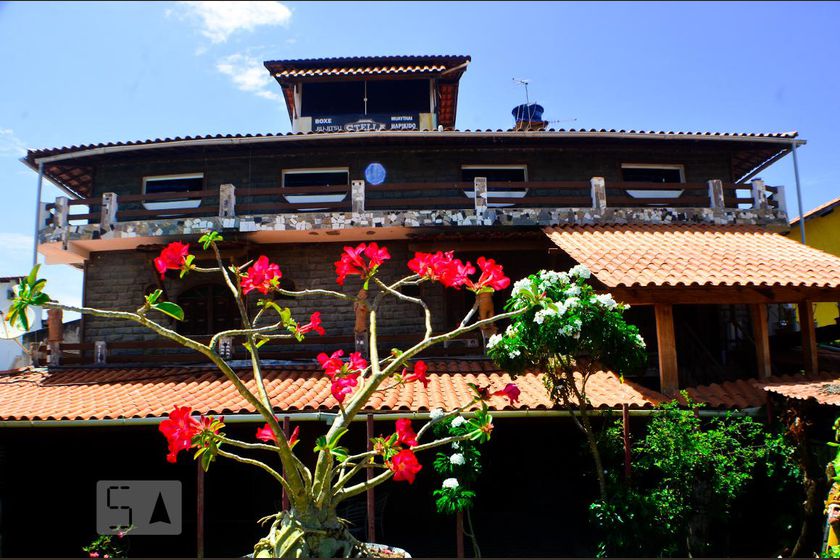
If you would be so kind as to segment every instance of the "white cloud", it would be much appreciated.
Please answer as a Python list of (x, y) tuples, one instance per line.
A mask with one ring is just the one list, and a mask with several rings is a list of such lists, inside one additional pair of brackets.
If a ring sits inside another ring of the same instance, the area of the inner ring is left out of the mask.
[(0, 156), (22, 157), (25, 156), (27, 151), (25, 143), (19, 138), (15, 134), (13, 130), (8, 128), (0, 128)]
[[(282, 3), (274, 1), (239, 1), (235, 2), (221, 1), (186, 1), (178, 3), (184, 8), (188, 18), (199, 21), (201, 33), (213, 43), (225, 43), (231, 35), (239, 31), (251, 31), (260, 26), (288, 26), (292, 15), (291, 10)], [(172, 13), (168, 10), (167, 15)]]
[(218, 61), (216, 67), (218, 71), (229, 77), (235, 86), (242, 91), (249, 92), (266, 99), (280, 100), (279, 94), (271, 90), (272, 78), (266, 69), (257, 59), (244, 54), (233, 54)]

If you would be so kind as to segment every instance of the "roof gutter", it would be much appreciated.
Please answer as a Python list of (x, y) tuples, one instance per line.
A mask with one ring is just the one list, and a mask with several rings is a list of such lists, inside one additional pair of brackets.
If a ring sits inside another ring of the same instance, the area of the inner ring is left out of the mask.
[[(126, 152), (177, 147), (189, 147), (223, 145), (247, 145), (263, 143), (332, 140), (350, 141), (366, 138), (465, 138), (469, 139), (509, 137), (514, 138), (564, 138), (626, 139), (699, 140), (727, 141), (792, 145), (803, 146), (807, 141), (782, 137), (718, 136), (699, 134), (630, 133), (608, 132), (530, 131), (478, 131), (472, 132), (448, 131), (442, 134), (436, 131), (374, 131), (366, 132), (327, 134), (292, 134), (280, 136), (247, 137), (239, 138), (217, 138), (167, 141), (154, 143), (99, 147), (67, 152), (35, 159), (34, 165), (51, 163), (64, 160)], [(36, 168), (24, 158), (24, 162), (32, 168)]]
[[(86, 420), (0, 420), (0, 428), (57, 428), (143, 426), (154, 426), (169, 417), (148, 417), (141, 418), (92, 419)], [(490, 413), (497, 418), (558, 418), (571, 416), (568, 410), (504, 410)], [(302, 412), (285, 414), (279, 413), (278, 417), (287, 417), (294, 422), (309, 421), (324, 422), (331, 425), (338, 414), (323, 412)], [(430, 412), (397, 412), (395, 413), (373, 413), (375, 420), (388, 421), (404, 418), (419, 420), (429, 420)], [(730, 415), (737, 416), (758, 416), (761, 407), (752, 407), (733, 411), (725, 410), (699, 410), (700, 416), (713, 417)], [(265, 421), (264, 417), (258, 414), (235, 414), (225, 417), (225, 424), (254, 423), (261, 423)], [(629, 409), (630, 416), (649, 416), (657, 411), (653, 409)], [(614, 414), (620, 414), (620, 409), (597, 409), (590, 412), (596, 415), (604, 416)], [(353, 421), (366, 421), (367, 415), (360, 412)], [(467, 412), (462, 415), (470, 417), (475, 414)]]

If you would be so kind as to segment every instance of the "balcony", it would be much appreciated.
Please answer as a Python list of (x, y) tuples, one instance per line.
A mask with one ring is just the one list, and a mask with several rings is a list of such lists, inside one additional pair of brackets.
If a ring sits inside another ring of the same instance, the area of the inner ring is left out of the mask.
[(738, 185), (711, 179), (705, 183), (673, 183), (607, 182), (598, 176), (586, 181), (512, 182), (494, 183), (480, 177), (471, 182), (409, 183), (376, 186), (353, 180), (349, 186), (320, 187), (313, 191), (272, 187), (239, 188), (227, 183), (215, 189), (190, 192), (119, 195), (105, 192), (101, 197), (76, 199), (60, 197), (53, 203), (42, 204), (39, 219), (39, 249), (49, 263), (82, 263), (91, 251), (130, 249), (142, 244), (161, 242), (162, 238), (195, 234), (208, 230), (239, 231), (257, 243), (337, 241), (365, 238), (373, 229), (393, 238), (405, 237), (414, 228), (527, 226), (540, 227), (570, 223), (742, 223), (757, 224), (781, 230), (787, 227), (784, 188), (765, 185), (761, 179)]

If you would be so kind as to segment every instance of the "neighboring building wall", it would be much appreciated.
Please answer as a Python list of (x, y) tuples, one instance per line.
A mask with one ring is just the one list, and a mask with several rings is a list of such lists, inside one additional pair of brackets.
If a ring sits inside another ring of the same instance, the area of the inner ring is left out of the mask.
[[(807, 218), (805, 222), (806, 244), (840, 257), (840, 208), (826, 214)], [(822, 302), (815, 305), (815, 318), (819, 327), (836, 324), (838, 316), (838, 302)], [(800, 241), (800, 231), (798, 221), (786, 235), (792, 239)]]

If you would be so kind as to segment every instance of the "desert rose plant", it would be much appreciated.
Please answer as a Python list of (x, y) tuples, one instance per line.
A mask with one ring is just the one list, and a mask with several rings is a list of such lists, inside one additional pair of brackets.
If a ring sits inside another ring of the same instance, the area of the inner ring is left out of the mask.
[(647, 359), (645, 344), (636, 327), (626, 322), (622, 314), (629, 306), (615, 301), (610, 294), (598, 294), (587, 281), (592, 273), (582, 265), (576, 265), (568, 273), (543, 270), (516, 282), (505, 308), (511, 313), (519, 311), (503, 334), (493, 335), (487, 343), (488, 354), (505, 370), (515, 374), (531, 369), (543, 372), (545, 385), (552, 399), (569, 411), (577, 427), (584, 433), (593, 460), (602, 500), (606, 497), (606, 481), (595, 434), (588, 412), (587, 383), (593, 373), (608, 368), (620, 374), (638, 369)]
[[(473, 395), (454, 410), (434, 415), (416, 431), (408, 419), (397, 420), (391, 435), (374, 438), (371, 451), (352, 452), (340, 444), (354, 419), (375, 393), (392, 390), (404, 384), (428, 384), (426, 364), (415, 357), (429, 347), (527, 312), (531, 305), (519, 305), (504, 313), (475, 321), (481, 295), (507, 288), (510, 282), (500, 265), (491, 259), (477, 259), (478, 268), (455, 257), (452, 252), (418, 253), (407, 263), (411, 273), (389, 285), (376, 276), (390, 258), (387, 248), (371, 243), (345, 248), (335, 263), (337, 285), (360, 281), (362, 289), (354, 295), (327, 289), (286, 290), (281, 288), (282, 268), (264, 255), (243, 264), (225, 263), (218, 245), (223, 239), (217, 232), (208, 232), (198, 240), (202, 250), (213, 252), (215, 267), (198, 267), (189, 243), (173, 242), (164, 248), (153, 264), (163, 278), (171, 269), (183, 276), (196, 273), (221, 274), (238, 306), (242, 327), (215, 333), (207, 344), (179, 333), (159, 321), (160, 314), (182, 321), (185, 313), (177, 304), (163, 300), (161, 289), (146, 296), (144, 304), (134, 312), (67, 306), (54, 301), (44, 292), (46, 281), (37, 277), (38, 266), (21, 283), (6, 320), (26, 328), (28, 306), (36, 306), (134, 322), (209, 358), (265, 421), (251, 441), (239, 441), (225, 435), (223, 419), (194, 414), (190, 407), (176, 406), (159, 427), (169, 446), (168, 462), (176, 462), (180, 451), (190, 451), (206, 470), (218, 456), (262, 468), (285, 490), (291, 507), (266, 519), (273, 521), (268, 535), (254, 546), (255, 557), (319, 556), (324, 557), (370, 555), (375, 552), (353, 538), (336, 512), (338, 504), (390, 479), (411, 484), (422, 468), (418, 453), (459, 442), (483, 442), (489, 439), (493, 426), (487, 403), (492, 399), (516, 399), (520, 391), (512, 384), (503, 387), (473, 386)], [(342, 350), (317, 355), (317, 362), (328, 380), (339, 412), (325, 434), (310, 442), (301, 441), (297, 427), (287, 438), (276, 416), (264, 382), (259, 347), (277, 338), (302, 340), (307, 336), (324, 334), (320, 312), (313, 313), (306, 322), (296, 320), (289, 309), (281, 307), (271, 297), (279, 295), (297, 298), (328, 296), (353, 307), (367, 318), (367, 357), (356, 351), (345, 357)], [(377, 337), (379, 305), (387, 298), (395, 298), (422, 308), (425, 334), (420, 342), (380, 357)], [(431, 308), (421, 299), (404, 294), (404, 288), (434, 281), (450, 289), (464, 289), (476, 293), (476, 303), (457, 326), (444, 333), (433, 333)], [(247, 383), (222, 354), (220, 342), (231, 337), (243, 340), (250, 357), (252, 382)], [(295, 446), (307, 445), (317, 453), (314, 465), (306, 465), (295, 455)], [(437, 424), (450, 423), (457, 417), (458, 431), (436, 430), (440, 437), (424, 442)], [(371, 478), (362, 475), (374, 470)]]

